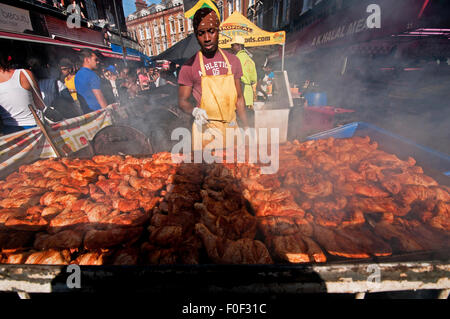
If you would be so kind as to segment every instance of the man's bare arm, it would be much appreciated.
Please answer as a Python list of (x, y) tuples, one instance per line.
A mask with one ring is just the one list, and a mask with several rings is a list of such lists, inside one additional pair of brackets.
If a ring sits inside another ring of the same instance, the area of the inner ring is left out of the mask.
[(95, 89), (92, 90), (92, 91), (101, 107), (101, 108), (105, 108), (107, 107), (107, 103), (101, 90)]
[(194, 107), (190, 102), (189, 99), (191, 95), (192, 91), (192, 87), (189, 86), (179, 85), (178, 96), (179, 103), (179, 107), (184, 111), (189, 114), (192, 114)]
[(245, 129), (249, 126), (246, 114), (244, 97), (243, 96), (241, 86), (240, 79), (235, 79), (235, 85), (237, 92), (237, 98), (236, 107), (237, 113)]

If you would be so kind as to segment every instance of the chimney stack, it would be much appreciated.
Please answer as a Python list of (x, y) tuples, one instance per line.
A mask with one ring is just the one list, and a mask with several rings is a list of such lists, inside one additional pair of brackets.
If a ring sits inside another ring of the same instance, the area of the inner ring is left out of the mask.
[(145, 1), (143, 0), (136, 0), (135, 3), (137, 12), (138, 11), (139, 11), (143, 9), (147, 8), (147, 5)]

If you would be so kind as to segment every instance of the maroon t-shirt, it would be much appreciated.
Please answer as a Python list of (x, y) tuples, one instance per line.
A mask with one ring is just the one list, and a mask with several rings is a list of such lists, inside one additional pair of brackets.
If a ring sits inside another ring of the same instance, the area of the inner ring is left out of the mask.
[[(197, 106), (200, 106), (201, 96), (201, 71), (199, 57), (198, 53), (197, 53), (187, 61), (182, 67), (179, 74), (178, 81), (179, 85), (189, 86), (193, 88), (193, 95), (197, 102)], [(228, 66), (218, 49), (213, 58), (209, 59), (203, 55), (203, 60), (205, 67), (206, 75), (225, 75), (228, 71)], [(234, 55), (223, 50), (222, 50), (231, 65), (232, 72), (235, 79), (239, 79), (243, 76), (240, 60)]]

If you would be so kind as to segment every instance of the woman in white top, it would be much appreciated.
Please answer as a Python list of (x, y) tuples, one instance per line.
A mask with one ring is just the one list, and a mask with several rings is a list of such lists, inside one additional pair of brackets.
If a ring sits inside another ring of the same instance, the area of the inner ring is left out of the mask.
[(36, 122), (28, 106), (30, 104), (42, 110), (44, 107), (37, 96), (24, 73), (28, 74), (33, 82), (35, 87), (40, 95), (39, 87), (31, 71), (22, 69), (14, 69), (11, 65), (11, 57), (5, 52), (0, 52), (0, 116), (3, 124), (1, 130), (4, 135), (9, 134), (33, 127), (36, 127)]

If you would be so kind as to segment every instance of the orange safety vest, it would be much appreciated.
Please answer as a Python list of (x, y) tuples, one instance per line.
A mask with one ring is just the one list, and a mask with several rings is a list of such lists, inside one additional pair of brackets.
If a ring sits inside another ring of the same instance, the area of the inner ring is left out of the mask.
[[(206, 75), (203, 59), (203, 54), (199, 51), (199, 60), (202, 74), (201, 79), (201, 87), (202, 93), (200, 105), (199, 107), (207, 112), (209, 122), (201, 127), (197, 126), (194, 121), (192, 131), (193, 150), (200, 150), (206, 147), (218, 149), (225, 148), (226, 142), (226, 128), (237, 128), (236, 113), (237, 94), (234, 76), (231, 70), (231, 65), (225, 55), (220, 48), (219, 50), (228, 66), (228, 71), (226, 75)], [(209, 138), (203, 134), (208, 129), (216, 134), (221, 134), (223, 144), (218, 143), (213, 137)]]

